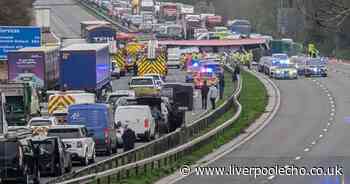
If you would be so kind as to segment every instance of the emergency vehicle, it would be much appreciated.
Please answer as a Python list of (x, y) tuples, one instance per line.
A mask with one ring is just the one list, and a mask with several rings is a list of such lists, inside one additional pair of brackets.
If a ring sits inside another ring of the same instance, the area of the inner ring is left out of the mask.
[(141, 55), (140, 60), (137, 61), (138, 68), (138, 72), (136, 73), (140, 76), (143, 76), (147, 74), (157, 74), (161, 76), (163, 79), (166, 76), (168, 71), (167, 66), (167, 58), (166, 51), (163, 47), (158, 47), (157, 43), (156, 42), (158, 41), (151, 40), (144, 49)]
[(88, 93), (84, 91), (58, 91), (56, 92), (50, 92), (54, 94), (49, 96), (48, 105), (48, 111), (49, 115), (56, 117), (58, 121), (60, 124), (64, 123), (66, 119), (66, 115), (68, 114), (68, 108), (70, 105), (77, 104), (96, 103), (96, 98), (95, 94), (91, 93)]
[(199, 71), (195, 72), (193, 76), (193, 80), (195, 88), (200, 88), (204, 85), (204, 81), (207, 81), (207, 85), (209, 86), (213, 85), (217, 85), (219, 81), (219, 77), (222, 73), (223, 75), (223, 69), (221, 65), (221, 64), (215, 62), (209, 61), (202, 61), (202, 63)]

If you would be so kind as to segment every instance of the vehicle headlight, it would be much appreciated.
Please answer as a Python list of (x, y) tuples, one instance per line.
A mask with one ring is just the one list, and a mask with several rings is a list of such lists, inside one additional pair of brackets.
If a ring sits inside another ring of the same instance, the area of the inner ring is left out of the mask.
[(82, 148), (83, 146), (82, 142), (80, 141), (78, 141), (77, 144), (77, 148)]

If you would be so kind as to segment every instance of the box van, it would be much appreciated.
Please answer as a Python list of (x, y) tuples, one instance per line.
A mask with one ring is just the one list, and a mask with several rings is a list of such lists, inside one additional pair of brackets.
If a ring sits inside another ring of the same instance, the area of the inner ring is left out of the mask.
[(151, 110), (149, 106), (141, 105), (135, 105), (131, 106), (118, 106), (115, 112), (115, 122), (119, 122), (119, 121), (124, 125), (128, 125), (128, 128), (132, 129), (135, 133), (137, 137), (138, 138), (142, 139), (149, 140), (155, 136), (155, 132), (156, 126), (154, 118), (152, 116)]
[(96, 150), (98, 152), (104, 152), (108, 155), (111, 155), (114, 151), (114, 154), (117, 150), (116, 126), (113, 120), (113, 114), (111, 106), (104, 104), (79, 104), (77, 105), (73, 105), (69, 106), (68, 111), (67, 124), (72, 125), (85, 125), (88, 130), (88, 134), (94, 138)]

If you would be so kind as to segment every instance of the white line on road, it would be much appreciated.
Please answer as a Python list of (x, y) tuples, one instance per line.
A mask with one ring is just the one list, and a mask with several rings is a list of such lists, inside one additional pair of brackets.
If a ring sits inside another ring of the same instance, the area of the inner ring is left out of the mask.
[(321, 134), (320, 133), (319, 138), (322, 138), (323, 136), (323, 134)]
[(327, 126), (330, 126), (332, 124), (329, 122), (328, 121)]
[(310, 144), (315, 145), (316, 143), (316, 141), (314, 141)]
[(301, 158), (301, 156), (298, 156), (294, 159), (296, 160), (300, 160)]
[(305, 152), (307, 152), (311, 150), (309, 148), (305, 148), (304, 151)]
[(329, 130), (327, 129), (323, 129), (324, 132), (327, 132)]
[(335, 116), (335, 113), (331, 112), (333, 113), (330, 113), (330, 116)]

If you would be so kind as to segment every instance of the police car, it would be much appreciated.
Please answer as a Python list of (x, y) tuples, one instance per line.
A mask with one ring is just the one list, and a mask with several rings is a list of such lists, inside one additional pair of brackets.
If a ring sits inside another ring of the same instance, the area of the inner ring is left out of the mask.
[(294, 65), (288, 64), (282, 64), (284, 65), (280, 65), (272, 69), (271, 73), (271, 77), (277, 79), (297, 79), (298, 77), (298, 72)]
[(327, 77), (328, 75), (327, 70), (327, 66), (326, 68), (325, 62), (324, 62), (319, 58), (313, 58), (306, 61), (305, 70), (305, 77), (318, 76)]
[(185, 77), (186, 84), (187, 83), (193, 82), (193, 75), (200, 70), (201, 66), (201, 62), (198, 60), (192, 60), (192, 61), (187, 63), (187, 71), (186, 71), (187, 73)]

